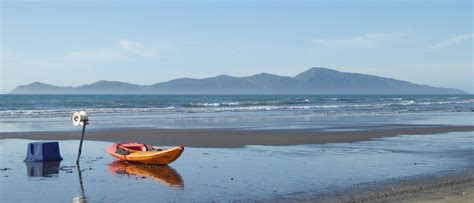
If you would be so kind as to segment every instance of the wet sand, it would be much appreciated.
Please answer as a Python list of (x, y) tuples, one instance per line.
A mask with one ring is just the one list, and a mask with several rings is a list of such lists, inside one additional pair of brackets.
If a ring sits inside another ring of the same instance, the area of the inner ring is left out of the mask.
[(466, 203), (470, 203), (474, 202), (474, 178), (471, 174), (470, 177), (461, 178), (461, 180), (454, 180), (440, 181), (435, 184), (431, 184), (432, 188), (425, 190), (421, 187), (420, 191), (411, 192), (400, 196), (396, 196), (393, 198), (387, 200), (389, 201), (411, 202), (416, 203), (426, 202), (439, 203), (452, 203), (457, 202)]
[[(272, 146), (293, 145), (313, 144), (336, 143), (363, 141), (375, 138), (390, 137), (400, 135), (417, 135), (436, 134), (452, 132), (467, 132), (474, 131), (474, 126), (420, 125), (379, 125), (375, 126), (358, 126), (334, 129), (330, 128), (322, 129), (297, 129), (275, 130), (252, 130), (230, 129), (141, 129), (135, 128), (113, 129), (87, 130), (86, 139), (96, 141), (125, 142), (141, 142), (159, 146), (172, 146), (181, 145), (189, 147), (198, 147), (229, 148), (242, 147), (246, 145), (268, 145)], [(0, 139), (24, 139), (47, 140), (74, 140), (80, 138), (80, 131), (41, 131), (39, 132), (6, 132), (0, 133)]]
[[(352, 190), (342, 191), (338, 191), (339, 194), (344, 194), (338, 196), (329, 194), (325, 196), (313, 199), (318, 202), (393, 202), (419, 203), (430, 202), (443, 202), (452, 203), (456, 202), (463, 203), (470, 203), (474, 202), (474, 168), (470, 168), (463, 171), (458, 171), (455, 173), (444, 173), (414, 178), (407, 180), (400, 180), (388, 181), (384, 183), (373, 183), (373, 185), (356, 186)], [(298, 199), (297, 195), (294, 199)]]

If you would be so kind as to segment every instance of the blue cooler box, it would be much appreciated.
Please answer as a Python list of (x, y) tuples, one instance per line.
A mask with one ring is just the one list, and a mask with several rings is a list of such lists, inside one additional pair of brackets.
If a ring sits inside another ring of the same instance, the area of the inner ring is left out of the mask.
[(59, 146), (58, 142), (33, 142), (28, 144), (27, 155), (24, 161), (42, 162), (45, 161), (60, 161), (63, 159), (60, 154)]

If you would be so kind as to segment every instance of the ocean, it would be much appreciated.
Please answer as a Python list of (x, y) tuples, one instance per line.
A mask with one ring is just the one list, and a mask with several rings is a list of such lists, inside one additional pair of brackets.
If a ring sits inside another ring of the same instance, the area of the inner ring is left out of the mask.
[[(91, 120), (91, 127), (96, 129), (107, 128), (172, 128), (176, 129), (213, 128), (266, 129), (286, 129), (336, 127), (342, 123), (347, 126), (359, 126), (363, 124), (385, 123), (446, 124), (473, 124), (474, 100), (474, 95), (319, 95), (300, 95), (296, 96), (268, 95), (130, 95), (0, 95), (0, 132), (69, 130), (73, 128), (68, 119), (73, 112), (83, 110), (87, 112)], [(448, 122), (444, 119), (453, 115), (457, 116)]]

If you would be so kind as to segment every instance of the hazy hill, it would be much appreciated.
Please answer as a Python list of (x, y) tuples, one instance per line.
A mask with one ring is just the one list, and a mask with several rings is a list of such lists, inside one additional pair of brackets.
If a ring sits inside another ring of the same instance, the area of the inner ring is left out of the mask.
[(75, 89), (78, 93), (82, 93), (87, 94), (85, 93), (98, 94), (107, 94), (112, 93), (129, 92), (142, 91), (142, 86), (129, 83), (113, 81), (107, 81), (103, 80), (87, 85), (80, 86), (75, 88)]
[(13, 91), (12, 89), (11, 94), (68, 94), (73, 93), (73, 92), (75, 88), (71, 87), (60, 87), (38, 82), (34, 82), (27, 85), (23, 85), (16, 87)]
[(262, 73), (245, 77), (236, 77), (224, 75), (201, 79), (184, 78), (158, 83), (151, 85), (137, 85), (128, 83), (113, 81), (100, 81), (91, 84), (74, 87), (62, 87), (36, 82), (26, 85), (19, 86), (10, 92), (13, 94), (466, 94), (462, 90), (447, 88), (434, 87), (416, 84), (410, 82), (370, 75), (357, 73), (347, 73), (325, 68), (312, 68), (301, 73), (294, 77), (280, 76), (266, 73)]
[(416, 84), (410, 82), (388, 78), (365, 74), (340, 72), (335, 70), (324, 68), (312, 68), (295, 76), (296, 79), (300, 81), (297, 89), (302, 90), (309, 89), (320, 94), (465, 94), (465, 92), (461, 90), (449, 88), (442, 88)]

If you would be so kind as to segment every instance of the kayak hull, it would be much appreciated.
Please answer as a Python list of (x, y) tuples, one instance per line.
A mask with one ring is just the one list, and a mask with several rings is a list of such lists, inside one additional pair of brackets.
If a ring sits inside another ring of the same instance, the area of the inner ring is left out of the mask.
[[(184, 146), (180, 146), (165, 150), (159, 149), (158, 148), (146, 149), (146, 144), (136, 143), (127, 143), (117, 144), (112, 144), (107, 150), (110, 155), (116, 158), (121, 160), (146, 164), (163, 165), (167, 165), (171, 163), (177, 159), (181, 155), (184, 150)], [(127, 153), (123, 153), (124, 151)]]

